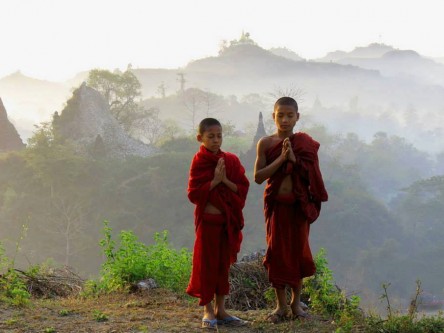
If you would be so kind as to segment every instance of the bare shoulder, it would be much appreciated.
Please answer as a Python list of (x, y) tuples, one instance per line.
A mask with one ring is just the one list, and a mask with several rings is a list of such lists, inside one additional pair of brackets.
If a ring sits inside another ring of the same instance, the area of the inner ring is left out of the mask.
[(274, 144), (277, 140), (275, 135), (269, 135), (271, 136), (266, 136), (261, 138), (258, 142), (257, 146), (258, 148), (258, 150), (266, 150)]

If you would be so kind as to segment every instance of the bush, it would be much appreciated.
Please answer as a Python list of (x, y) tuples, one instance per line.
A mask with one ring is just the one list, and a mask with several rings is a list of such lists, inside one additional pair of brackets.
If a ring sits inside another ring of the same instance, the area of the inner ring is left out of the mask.
[[(24, 306), (29, 304), (29, 300), (31, 296), (27, 289), (27, 287), (19, 275), (14, 269), (14, 265), (12, 261), (7, 257), (6, 257), (4, 249), (0, 243), (0, 301), (2, 301), (15, 306)], [(3, 271), (5, 273), (2, 275)]]
[(349, 331), (351, 328), (354, 321), (361, 316), (361, 312), (359, 308), (360, 298), (357, 296), (352, 296), (349, 298), (335, 285), (332, 271), (328, 267), (328, 263), (326, 257), (326, 253), (325, 249), (321, 248), (314, 259), (316, 267), (316, 273), (314, 276), (307, 279), (304, 285), (303, 293), (309, 295), (310, 299), (310, 305), (316, 312), (332, 316), (337, 322), (339, 327), (343, 329), (339, 331)]
[(107, 292), (124, 289), (134, 283), (147, 278), (153, 278), (160, 287), (169, 289), (175, 291), (183, 291), (186, 287), (191, 271), (191, 263), (192, 253), (185, 249), (177, 250), (168, 243), (168, 232), (158, 233), (154, 234), (154, 245), (148, 246), (139, 241), (132, 231), (121, 231), (119, 236), (120, 242), (118, 249), (111, 235), (112, 229), (108, 226), (108, 222), (104, 221), (104, 238), (100, 242), (106, 261), (102, 266), (101, 277), (98, 282), (89, 282), (87, 285), (91, 291), (98, 292)]

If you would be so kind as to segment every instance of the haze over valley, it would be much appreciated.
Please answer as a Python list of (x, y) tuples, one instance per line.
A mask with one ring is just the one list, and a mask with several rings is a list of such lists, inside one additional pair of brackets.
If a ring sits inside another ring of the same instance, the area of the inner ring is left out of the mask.
[[(76, 6), (70, 9), (84, 19), (84, 25), (78, 26), (79, 35), (68, 33), (61, 21), (56, 22), (82, 53), (76, 53), (60, 41), (64, 38), (54, 32), (61, 53), (67, 48), (73, 51), (72, 57), (47, 54), (46, 67), (62, 72), (58, 80), (30, 75), (27, 59), (18, 58), (16, 71), (1, 71), (0, 84), (0, 245), (15, 259), (18, 267), (27, 267), (44, 262), (73, 267), (84, 277), (96, 276), (103, 261), (99, 242), (103, 237), (104, 221), (108, 221), (116, 236), (120, 230), (132, 230), (145, 244), (153, 244), (153, 235), (166, 229), (173, 247), (191, 249), (194, 241), (193, 205), (188, 202), (186, 191), (190, 161), (198, 148), (195, 138), (196, 126), (203, 117), (218, 117), (224, 128), (223, 149), (239, 155), (251, 184), (245, 208), (245, 225), (241, 256), (264, 249), (263, 186), (253, 182), (255, 146), (259, 137), (273, 133), (275, 127), (271, 116), (275, 100), (284, 95), (295, 97), (299, 102), (301, 118), (295, 130), (306, 132), (320, 142), (319, 158), (330, 200), (323, 205), (320, 218), (312, 225), (310, 237), (313, 253), (324, 247), (337, 285), (349, 294), (358, 294), (365, 308), (381, 308), (380, 296), (382, 283), (390, 283), (393, 303), (406, 310), (419, 278), (426, 293), (444, 301), (444, 244), (444, 68), (444, 55), (401, 46), (410, 45), (406, 39), (393, 46), (373, 30), (368, 34), (348, 28), (339, 32), (353, 41), (366, 41), (342, 49), (312, 33), (315, 24), (323, 26), (323, 38), (342, 36), (337, 30), (344, 17), (338, 12), (337, 25), (322, 25), (331, 4), (325, 4), (326, 13), (315, 10), (318, 20), (309, 27), (302, 17), (292, 24), (304, 24), (288, 34), (276, 34), (269, 44), (265, 20), (253, 24), (249, 5), (239, 3), (232, 13), (253, 25), (259, 33), (251, 33), (240, 23), (233, 22), (229, 29), (236, 29), (236, 39), (229, 40), (210, 23), (217, 16), (228, 17), (225, 11), (202, 16), (202, 22), (173, 13), (176, 27), (200, 26), (190, 33), (187, 45), (179, 28), (165, 35), (161, 25), (144, 30), (134, 24), (156, 24), (156, 10), (132, 13), (133, 35), (123, 29), (111, 36), (107, 33), (91, 42), (83, 29), (91, 27), (94, 10), (83, 12)], [(172, 48), (162, 56), (174, 66), (144, 66), (148, 48), (153, 59), (164, 44)], [(198, 38), (208, 39), (215, 28), (218, 38), (199, 56), (192, 52)], [(116, 43), (129, 56), (123, 60), (111, 49), (98, 60), (95, 50)], [(349, 19), (353, 23), (376, 12), (371, 6)], [(290, 24), (267, 13), (269, 27)], [(384, 27), (391, 22), (388, 14), (370, 27)], [(311, 34), (311, 43), (318, 46), (317, 53), (309, 49), (306, 35)], [(110, 16), (101, 19), (111, 20), (118, 6), (110, 2)], [(78, 59), (89, 60), (82, 65), (72, 66)], [(155, 43), (151, 34), (157, 29), (159, 33)], [(53, 3), (54, 7), (65, 10), (62, 5)], [(389, 6), (386, 13), (398, 10)], [(52, 33), (54, 26), (44, 25)], [(207, 24), (208, 36), (202, 28)]]

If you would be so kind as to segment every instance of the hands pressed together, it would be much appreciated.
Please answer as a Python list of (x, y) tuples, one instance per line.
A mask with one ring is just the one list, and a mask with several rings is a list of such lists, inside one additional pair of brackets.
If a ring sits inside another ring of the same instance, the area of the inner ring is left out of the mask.
[(216, 185), (222, 182), (225, 183), (227, 179), (226, 173), (225, 162), (223, 158), (219, 158), (218, 162), (215, 169), (214, 178), (215, 185)]
[(296, 162), (296, 158), (293, 151), (290, 139), (289, 138), (285, 138), (283, 142), (282, 150), (281, 155), (281, 159), (283, 159), (283, 161), (287, 161), (288, 160), (294, 163)]

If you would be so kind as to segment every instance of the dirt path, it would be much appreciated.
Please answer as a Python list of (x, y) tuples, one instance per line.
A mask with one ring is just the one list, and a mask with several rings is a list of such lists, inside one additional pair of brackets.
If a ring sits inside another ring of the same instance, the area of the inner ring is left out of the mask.
[[(78, 298), (50, 300), (34, 300), (30, 306), (23, 308), (10, 307), (0, 303), (0, 333), (119, 333), (210, 332), (200, 328), (201, 310), (194, 301), (184, 300), (165, 290), (155, 290), (145, 294), (116, 294), (84, 299)], [(249, 321), (249, 325), (241, 328), (233, 328), (220, 326), (217, 332), (298, 332), (302, 333), (311, 332), (332, 332), (336, 328), (329, 321), (315, 316), (312, 320), (303, 322), (299, 321), (289, 321), (274, 325), (266, 321), (267, 310), (241, 312), (230, 311), (235, 315)]]

